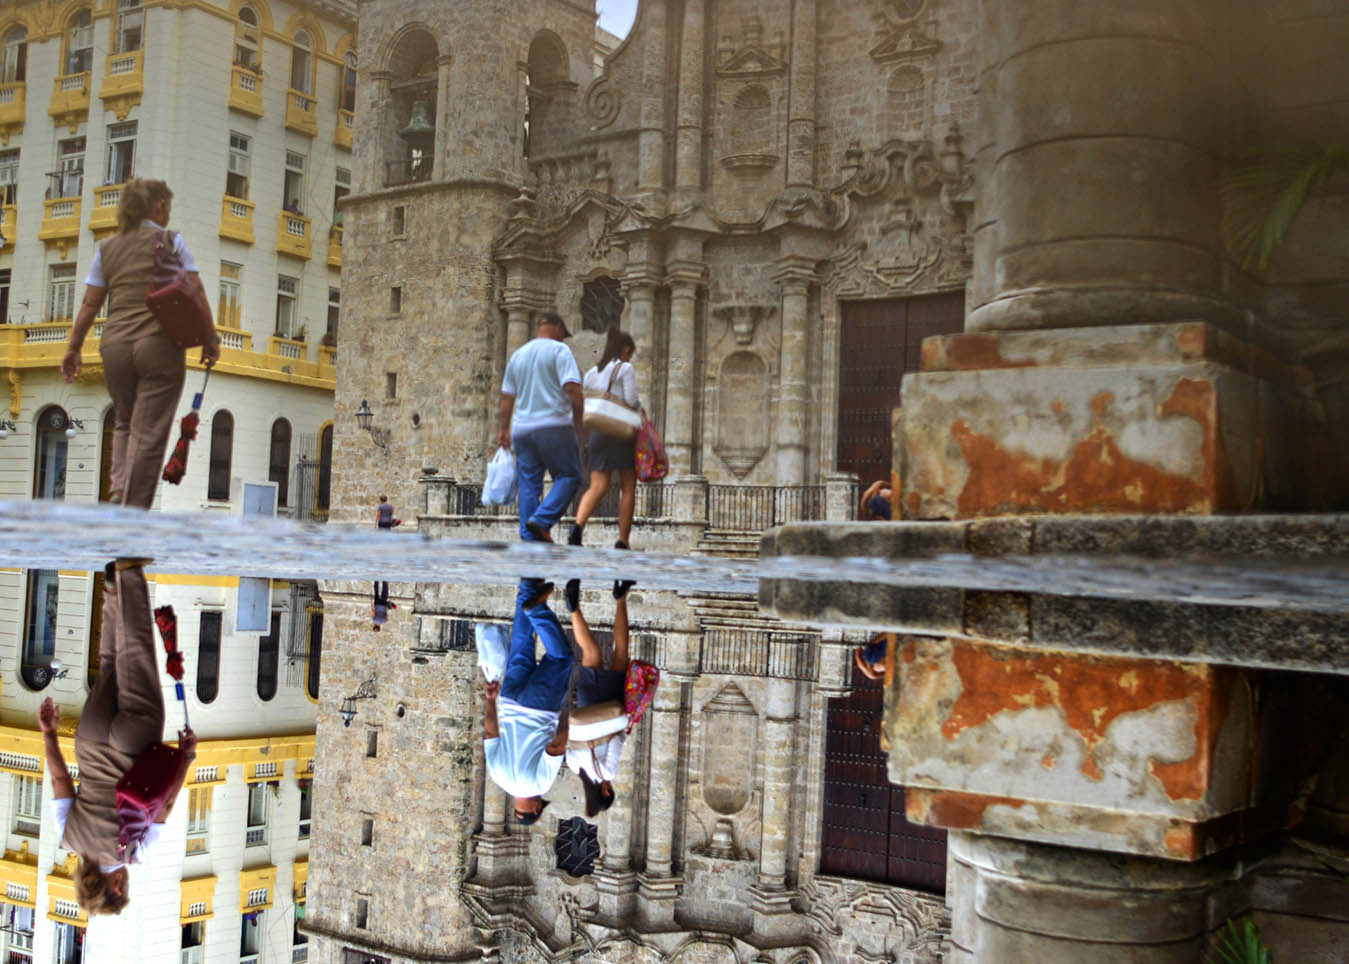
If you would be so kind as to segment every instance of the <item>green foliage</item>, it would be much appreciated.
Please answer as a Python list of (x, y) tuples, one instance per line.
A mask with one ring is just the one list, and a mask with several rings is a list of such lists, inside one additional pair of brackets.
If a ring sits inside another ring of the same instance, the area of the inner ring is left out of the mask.
[(1299, 145), (1276, 145), (1252, 149), (1239, 157), (1223, 177), (1221, 187), (1224, 204), (1224, 229), (1232, 249), (1245, 269), (1265, 270), (1310, 192), (1338, 170), (1349, 169), (1349, 148)]
[(1213, 951), (1205, 956), (1205, 964), (1273, 964), (1273, 959), (1268, 949), (1261, 943), (1256, 925), (1248, 918), (1244, 918), (1239, 929), (1235, 920), (1228, 920), (1225, 929)]

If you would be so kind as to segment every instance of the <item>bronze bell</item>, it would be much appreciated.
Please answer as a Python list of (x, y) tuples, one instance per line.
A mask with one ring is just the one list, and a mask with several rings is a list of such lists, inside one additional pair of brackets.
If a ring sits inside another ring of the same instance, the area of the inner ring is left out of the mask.
[(435, 128), (431, 119), (432, 103), (426, 99), (418, 99), (412, 103), (409, 123), (398, 133), (413, 150), (429, 153), (434, 148)]

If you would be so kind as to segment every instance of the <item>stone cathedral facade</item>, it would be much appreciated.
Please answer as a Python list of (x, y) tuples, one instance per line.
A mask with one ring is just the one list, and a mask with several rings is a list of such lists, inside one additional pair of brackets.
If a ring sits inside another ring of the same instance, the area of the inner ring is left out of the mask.
[[(1266, 279), (1241, 272), (1222, 248), (1217, 170), (1242, 123), (1262, 135), (1343, 132), (1349, 77), (1326, 45), (1346, 24), (1335, 4), (1150, 0), (1126, 6), (1034, 0), (641, 0), (630, 36), (598, 56), (593, 4), (547, 0), (361, 0), (352, 194), (344, 200), (343, 321), (338, 360), (331, 520), (367, 525), (381, 493), (424, 533), (514, 540), (514, 518), (479, 507), (477, 487), (492, 446), (501, 369), (543, 309), (566, 315), (582, 370), (593, 363), (611, 321), (636, 338), (640, 396), (669, 446), (671, 478), (639, 491), (637, 548), (754, 556), (760, 532), (786, 521), (853, 519), (859, 485), (897, 473), (905, 518), (966, 520), (1010, 513), (1223, 513), (1344, 506), (1343, 335), (1328, 322), (1347, 275), (1316, 237), (1344, 238), (1331, 201), (1316, 196)], [(634, 650), (665, 673), (656, 704), (625, 750), (616, 806), (586, 826), (576, 776), (562, 772), (545, 818), (526, 833), (484, 774), (472, 622), (509, 618), (509, 588), (396, 585), (397, 611), (378, 636), (370, 631), (368, 586), (327, 582), (307, 919), (311, 959), (322, 962), (545, 961), (819, 964), (954, 961), (1191, 960), (1215, 925), (1209, 879), (1190, 888), (1186, 862), (1242, 842), (1254, 804), (1235, 790), (1264, 758), (1214, 752), (1222, 719), (1263, 726), (1228, 682), (1253, 676), (1200, 647), (1182, 656), (1173, 706), (1121, 662), (1094, 688), (998, 693), (1007, 655), (1045, 629), (1021, 600), (971, 595), (962, 618), (933, 622), (930, 637), (957, 642), (909, 646), (913, 717), (890, 717), (889, 785), (878, 694), (853, 677), (849, 651), (869, 634), (811, 631), (774, 621), (748, 596), (633, 591)], [(1129, 661), (1171, 641), (1086, 626), (1089, 653), (1052, 656), (1066, 680), (1103, 654)], [(989, 689), (989, 711), (941, 728), (947, 690), (923, 689), (920, 675)], [(1157, 710), (1146, 748), (1096, 763), (1109, 722)], [(1059, 703), (1103, 730), (1037, 754)], [(607, 586), (586, 585), (585, 612), (604, 631), (613, 617)], [(1129, 899), (1148, 888), (1160, 903), (1183, 891), (1189, 905), (1128, 916)], [(595, 843), (578, 865), (557, 854), (562, 832)], [(971, 552), (1016, 540), (1002, 530), (970, 530)], [(932, 752), (906, 770), (897, 739)], [(614, 537), (602, 518), (587, 529), (591, 545)], [(948, 900), (945, 829), (954, 831)], [(1074, 846), (1108, 853), (1079, 864)], [(1335, 440), (1318, 459), (1304, 443)]]

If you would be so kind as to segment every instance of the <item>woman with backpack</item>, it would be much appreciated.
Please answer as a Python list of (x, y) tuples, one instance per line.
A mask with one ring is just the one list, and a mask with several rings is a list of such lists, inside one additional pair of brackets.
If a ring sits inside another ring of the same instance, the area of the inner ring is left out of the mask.
[(567, 583), (565, 593), (574, 637), (582, 653), (582, 665), (577, 679), (575, 705), (572, 715), (572, 733), (567, 746), (565, 762), (581, 779), (585, 795), (587, 817), (593, 817), (614, 804), (612, 780), (616, 777), (620, 758), (626, 737), (627, 715), (614, 716), (616, 731), (589, 739), (576, 739), (577, 734), (584, 734), (584, 727), (592, 725), (609, 730), (601, 719), (587, 723), (587, 708), (602, 710), (601, 704), (610, 705), (616, 701), (619, 711), (623, 709), (625, 684), (629, 662), (629, 627), (627, 607), (627, 593), (634, 583), (626, 580), (614, 582), (613, 592), (616, 602), (613, 629), (613, 654), (606, 668), (601, 651), (580, 608), (580, 580), (575, 578)]
[[(620, 476), (619, 537), (614, 547), (627, 550), (634, 516), (636, 487), (635, 438), (622, 440), (593, 429), (589, 434), (587, 453), (590, 483), (580, 502), (568, 541), (569, 545), (581, 545), (584, 527), (608, 489), (613, 471)], [(583, 389), (587, 395), (607, 395), (635, 412), (640, 410), (634, 367), (631, 362), (635, 349), (634, 339), (616, 326), (609, 326), (601, 360), (583, 376)]]

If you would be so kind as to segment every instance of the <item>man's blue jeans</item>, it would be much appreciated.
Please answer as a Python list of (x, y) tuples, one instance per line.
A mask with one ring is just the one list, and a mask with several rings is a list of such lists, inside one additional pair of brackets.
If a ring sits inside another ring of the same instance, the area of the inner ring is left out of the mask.
[[(581, 465), (579, 448), (574, 428), (569, 425), (538, 428), (513, 436), (512, 441), (516, 462), (520, 535), (524, 541), (536, 541), (526, 527), (530, 521), (545, 529), (551, 529), (570, 504), (581, 484)], [(545, 469), (554, 480), (546, 498), (541, 498)]]
[[(546, 603), (525, 611), (522, 604), (539, 590), (539, 581), (521, 579), (518, 589), (507, 664), (500, 688), (500, 696), (525, 706), (542, 710), (560, 710), (567, 696), (574, 657), (557, 617)], [(542, 640), (546, 653), (542, 660), (535, 661), (535, 634)]]

